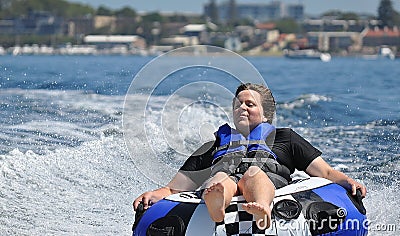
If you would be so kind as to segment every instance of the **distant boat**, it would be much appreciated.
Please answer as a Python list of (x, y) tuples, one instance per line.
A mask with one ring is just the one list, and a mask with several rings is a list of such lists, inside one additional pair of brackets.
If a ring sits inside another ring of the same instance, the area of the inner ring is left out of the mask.
[(378, 55), (379, 57), (386, 58), (392, 60), (396, 59), (395, 58), (395, 55), (392, 50), (388, 47), (382, 46), (379, 50)]
[(6, 50), (1, 46), (0, 47), (0, 55), (5, 55), (6, 54)]
[(362, 58), (369, 60), (387, 59), (393, 60), (397, 57), (396, 56), (390, 48), (386, 46), (381, 46), (377, 54), (369, 55), (363, 55)]
[(323, 53), (317, 50), (313, 49), (305, 49), (291, 50), (285, 49), (284, 52), (285, 57), (295, 59), (318, 59), (322, 61), (327, 62), (331, 60), (331, 55), (328, 53)]

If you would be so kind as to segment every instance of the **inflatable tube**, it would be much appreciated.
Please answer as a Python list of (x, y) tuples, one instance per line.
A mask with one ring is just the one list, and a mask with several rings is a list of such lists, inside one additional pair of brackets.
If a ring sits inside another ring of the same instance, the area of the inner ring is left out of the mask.
[(268, 229), (262, 230), (258, 229), (252, 215), (244, 211), (241, 206), (245, 201), (242, 196), (234, 197), (230, 205), (226, 210), (224, 222), (216, 223), (211, 220), (206, 207), (198, 192), (184, 192), (172, 195), (156, 203), (143, 213), (137, 210), (133, 227), (133, 236), (162, 235), (187, 235), (192, 236), (203, 235), (353, 235), (367, 235), (366, 211), (361, 200), (360, 193), (355, 197), (348, 193), (344, 188), (325, 179), (316, 177), (312, 177), (294, 182), (287, 186), (276, 190), (275, 197), (271, 206), (272, 212), (272, 220), (271, 225)]

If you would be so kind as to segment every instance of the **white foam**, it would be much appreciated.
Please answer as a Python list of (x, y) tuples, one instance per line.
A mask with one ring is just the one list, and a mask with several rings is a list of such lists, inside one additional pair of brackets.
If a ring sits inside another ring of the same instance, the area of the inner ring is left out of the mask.
[(282, 108), (290, 110), (303, 107), (310, 104), (315, 104), (321, 101), (327, 102), (331, 101), (331, 98), (323, 95), (313, 94), (305, 94), (292, 101), (281, 104), (279, 107)]

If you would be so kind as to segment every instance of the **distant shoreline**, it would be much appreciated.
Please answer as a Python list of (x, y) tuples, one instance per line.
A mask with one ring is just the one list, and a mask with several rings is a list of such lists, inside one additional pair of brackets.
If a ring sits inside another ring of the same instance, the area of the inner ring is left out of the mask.
[[(55, 56), (59, 55), (64, 56), (142, 56), (157, 57), (167, 52), (159, 51), (154, 51), (147, 49), (127, 48), (121, 47), (102, 49), (98, 49), (92, 45), (73, 45), (68, 47), (56, 48), (45, 46), (36, 46), (38, 45), (28, 46), (26, 45), (22, 47), (16, 46), (5, 49), (0, 46), (0, 56), (4, 56), (8, 55), (13, 56)], [(272, 57), (280, 58), (285, 57), (283, 51), (275, 51), (249, 50), (250, 51), (234, 52), (244, 57)], [(346, 54), (334, 53), (330, 53), (333, 57), (354, 58), (361, 58), (367, 60), (374, 60), (382, 58), (377, 54), (372, 54), (352, 53)], [(395, 55), (392, 59), (399, 58), (399, 55)]]

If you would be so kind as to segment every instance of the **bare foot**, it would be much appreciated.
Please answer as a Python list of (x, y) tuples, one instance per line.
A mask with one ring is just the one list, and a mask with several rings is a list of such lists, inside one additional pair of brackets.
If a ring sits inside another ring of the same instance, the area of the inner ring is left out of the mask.
[(270, 227), (270, 223), (271, 219), (270, 220), (271, 211), (270, 207), (262, 205), (256, 202), (251, 202), (249, 203), (244, 203), (242, 206), (244, 210), (253, 215), (254, 215), (257, 225), (260, 230), (263, 230)]
[(225, 205), (224, 192), (224, 188), (222, 184), (220, 183), (214, 183), (209, 187), (205, 189), (203, 197), (209, 213), (211, 218), (214, 222), (220, 222), (224, 220), (225, 214)]

